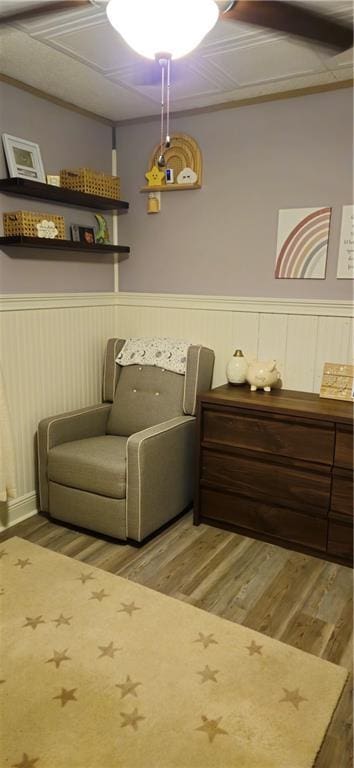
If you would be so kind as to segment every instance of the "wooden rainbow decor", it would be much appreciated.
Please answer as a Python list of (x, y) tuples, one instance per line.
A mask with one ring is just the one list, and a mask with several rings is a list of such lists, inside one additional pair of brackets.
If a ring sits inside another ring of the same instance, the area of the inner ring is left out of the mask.
[(331, 211), (330, 207), (324, 208), (288, 209), (279, 211), (277, 249), (275, 272), (275, 278), (310, 279), (321, 279), (325, 278)]

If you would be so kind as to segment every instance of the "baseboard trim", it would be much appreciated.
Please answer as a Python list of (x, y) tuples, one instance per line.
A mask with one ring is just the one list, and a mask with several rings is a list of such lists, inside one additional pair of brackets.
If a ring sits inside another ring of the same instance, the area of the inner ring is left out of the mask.
[(0, 311), (52, 310), (57, 309), (91, 307), (117, 307), (124, 306), (209, 311), (261, 313), (344, 317), (352, 317), (354, 313), (353, 302), (345, 300), (331, 300), (283, 299), (263, 297), (214, 296), (206, 295), (175, 294), (130, 292), (106, 293), (20, 294), (0, 294)]
[(36, 492), (33, 491), (6, 503), (0, 503), (0, 532), (5, 530), (28, 518), (33, 516), (38, 513), (38, 500)]

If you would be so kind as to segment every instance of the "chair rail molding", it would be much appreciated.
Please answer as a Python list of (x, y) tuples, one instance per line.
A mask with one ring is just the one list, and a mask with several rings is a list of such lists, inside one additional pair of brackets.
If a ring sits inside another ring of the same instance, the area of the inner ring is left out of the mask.
[(25, 310), (105, 306), (122, 306), (164, 308), (237, 312), (267, 312), (278, 314), (354, 317), (354, 302), (343, 300), (317, 299), (283, 299), (259, 297), (246, 297), (160, 293), (126, 292), (107, 292), (69, 293), (12, 294), (0, 294), (0, 312), (16, 311)]

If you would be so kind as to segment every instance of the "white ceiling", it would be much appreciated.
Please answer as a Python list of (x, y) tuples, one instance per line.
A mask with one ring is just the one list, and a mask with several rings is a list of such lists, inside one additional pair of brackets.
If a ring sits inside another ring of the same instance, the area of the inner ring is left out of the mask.
[[(105, 12), (105, 0), (91, 0), (91, 6), (84, 10), (64, 12), (2, 26), (0, 30), (1, 68), (3, 74), (110, 119), (117, 121), (157, 114), (159, 110), (160, 85), (141, 85), (143, 68), (149, 74), (151, 66), (131, 51), (109, 24)], [(335, 56), (322, 47), (246, 25), (219, 21), (195, 53), (175, 64), (176, 84), (172, 87), (171, 106), (173, 111), (190, 109), (348, 79), (353, 76), (353, 50)], [(353, 19), (353, 4), (352, 0), (324, 2), (305, 3), (343, 20)], [(28, 0), (1, 0), (1, 14), (39, 3)]]

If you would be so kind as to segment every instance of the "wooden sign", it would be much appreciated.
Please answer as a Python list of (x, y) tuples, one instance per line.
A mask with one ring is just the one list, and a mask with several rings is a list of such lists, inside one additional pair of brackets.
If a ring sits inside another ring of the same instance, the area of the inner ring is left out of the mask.
[(354, 365), (346, 364), (325, 363), (320, 391), (320, 397), (339, 400), (354, 401)]

